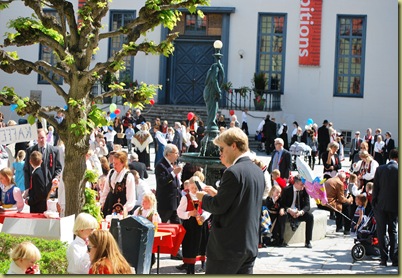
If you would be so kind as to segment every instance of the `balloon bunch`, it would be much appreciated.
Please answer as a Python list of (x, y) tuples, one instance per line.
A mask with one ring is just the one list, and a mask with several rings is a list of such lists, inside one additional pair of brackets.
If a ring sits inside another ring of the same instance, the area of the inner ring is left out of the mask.
[(109, 110), (111, 112), (110, 117), (112, 119), (117, 118), (115, 117), (121, 113), (121, 110), (117, 108), (117, 105), (113, 103), (111, 105), (110, 103)]

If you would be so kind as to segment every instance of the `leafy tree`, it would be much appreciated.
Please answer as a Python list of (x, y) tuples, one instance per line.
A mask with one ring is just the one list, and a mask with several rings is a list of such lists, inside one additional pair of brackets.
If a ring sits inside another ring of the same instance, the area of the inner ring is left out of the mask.
[[(158, 43), (146, 39), (145, 34), (160, 25), (172, 30), (181, 15), (179, 8), (184, 8), (195, 14), (197, 5), (208, 5), (210, 0), (145, 0), (144, 6), (139, 9), (137, 18), (118, 29), (113, 31), (103, 30), (102, 20), (107, 14), (111, 4), (111, 0), (89, 0), (76, 12), (71, 1), (57, 0), (22, 0), (24, 4), (34, 12), (31, 17), (19, 17), (9, 22), (7, 27), (14, 32), (9, 32), (0, 48), (0, 69), (10, 74), (18, 73), (23, 75), (38, 74), (52, 86), (57, 94), (63, 98), (69, 109), (57, 106), (42, 106), (34, 100), (20, 97), (11, 87), (4, 87), (0, 92), (0, 105), (18, 105), (15, 111), (21, 116), (29, 115), (28, 120), (32, 125), (37, 117), (44, 118), (55, 127), (65, 145), (65, 158), (64, 179), (66, 194), (66, 215), (79, 213), (84, 202), (85, 176), (85, 163), (84, 156), (89, 147), (89, 136), (94, 127), (106, 125), (104, 112), (95, 104), (105, 97), (120, 96), (126, 100), (126, 105), (137, 107), (149, 103), (159, 86), (140, 83), (138, 87), (128, 89), (123, 82), (107, 86), (109, 90), (96, 97), (90, 94), (93, 85), (108, 73), (112, 74), (124, 68), (124, 58), (142, 52), (152, 54), (169, 56), (174, 50), (173, 41), (179, 34), (170, 32), (165, 39)], [(57, 63), (52, 65), (43, 60), (31, 61), (19, 58), (17, 52), (10, 52), (3, 50), (9, 46), (21, 47), (34, 45), (38, 43), (49, 48), (57, 58)], [(91, 65), (91, 58), (98, 50), (100, 41), (110, 39), (122, 35), (126, 36), (126, 42), (121, 49), (106, 61)], [(50, 114), (61, 110), (66, 114), (63, 123), (58, 125)], [(0, 0), (0, 11), (5, 12), (17, 0)], [(56, 74), (60, 76), (69, 87), (66, 91), (52, 78)], [(45, 12), (44, 9), (51, 9), (56, 12), (56, 16)]]

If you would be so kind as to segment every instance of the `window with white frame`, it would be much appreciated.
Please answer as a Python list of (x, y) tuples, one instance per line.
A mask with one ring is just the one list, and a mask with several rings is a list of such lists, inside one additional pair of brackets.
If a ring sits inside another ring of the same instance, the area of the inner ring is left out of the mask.
[(285, 50), (284, 52), (286, 37), (286, 14), (268, 14), (264, 13), (259, 15), (258, 32), (257, 67), (256, 72), (263, 72), (268, 78), (268, 85), (266, 89), (269, 91), (283, 91), (284, 77), (284, 72)]
[(366, 34), (366, 28), (367, 20), (366, 16), (337, 15), (337, 35), (336, 42), (335, 69), (334, 96), (359, 97), (363, 97), (364, 91), (364, 62), (365, 58), (364, 54), (365, 50)]

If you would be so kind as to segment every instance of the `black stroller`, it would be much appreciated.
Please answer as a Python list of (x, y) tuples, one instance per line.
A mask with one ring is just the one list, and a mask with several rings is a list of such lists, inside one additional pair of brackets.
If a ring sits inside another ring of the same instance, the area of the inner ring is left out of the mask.
[[(368, 216), (364, 216), (362, 223), (358, 229), (356, 234), (356, 238), (354, 240), (354, 245), (351, 251), (351, 255), (353, 259), (353, 262), (362, 260), (367, 254), (373, 257), (380, 257), (380, 252), (377, 234), (376, 233), (376, 221), (372, 210)], [(386, 243), (387, 249), (389, 244), (387, 239), (387, 245)]]

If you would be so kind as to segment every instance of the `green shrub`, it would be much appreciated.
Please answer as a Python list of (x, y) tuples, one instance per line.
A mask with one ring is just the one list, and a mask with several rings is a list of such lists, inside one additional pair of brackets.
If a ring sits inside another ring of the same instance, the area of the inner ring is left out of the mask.
[(42, 259), (39, 262), (41, 274), (67, 274), (67, 269), (68, 261), (67, 263), (66, 253), (68, 244), (59, 240), (50, 240), (39, 238), (29, 237), (25, 236), (21, 237), (11, 235), (3, 233), (0, 233), (0, 273), (3, 274), (7, 273), (11, 261), (9, 258), (9, 253), (13, 247), (22, 242), (27, 241), (31, 241), (40, 251)]

